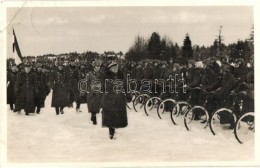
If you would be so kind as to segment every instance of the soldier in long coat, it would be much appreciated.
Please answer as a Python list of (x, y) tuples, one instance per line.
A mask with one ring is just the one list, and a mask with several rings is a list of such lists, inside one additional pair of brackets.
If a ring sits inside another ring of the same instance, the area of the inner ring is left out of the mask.
[[(112, 62), (112, 63), (108, 65), (107, 70), (103, 71), (106, 73), (102, 75), (102, 87), (104, 91), (102, 98), (102, 126), (104, 127), (108, 127), (109, 129), (110, 139), (113, 139), (114, 137), (115, 128), (123, 128), (127, 126), (128, 124), (127, 114), (126, 107), (126, 103), (131, 101), (132, 98), (130, 93), (123, 93), (122, 90), (122, 86), (125, 92), (126, 92), (126, 85), (123, 73), (119, 71), (118, 70), (118, 64), (114, 62)], [(122, 81), (117, 86), (119, 87), (115, 87), (115, 83), (114, 85), (115, 80)]]
[(35, 94), (39, 93), (38, 92), (36, 77), (35, 73), (31, 72), (31, 69), (29, 64), (25, 65), (24, 72), (22, 72), (17, 76), (17, 80), (15, 86), (15, 95), (17, 95), (16, 104), (15, 102), (16, 107), (15, 108), (15, 113), (16, 111), (20, 112), (23, 108), (24, 110), (26, 115), (29, 115), (29, 113), (34, 113), (35, 109)]
[(59, 64), (57, 70), (53, 72), (52, 77), (51, 83), (51, 87), (53, 90), (51, 107), (54, 107), (56, 111), (56, 115), (59, 115), (59, 113), (64, 114), (64, 110), (63, 112), (64, 107), (68, 105), (68, 100), (67, 95), (68, 95), (67, 91), (67, 87), (68, 77), (64, 69), (62, 64)]
[(101, 106), (101, 100), (102, 96), (101, 83), (96, 82), (97, 80), (101, 81), (100, 78), (100, 69), (101, 63), (97, 61), (94, 61), (93, 64), (94, 69), (87, 74), (87, 81), (88, 85), (87, 92), (88, 90), (87, 97), (88, 102), (87, 104), (89, 113), (91, 113), (91, 120), (95, 126), (97, 124), (96, 115), (98, 113), (99, 113)]
[(83, 62), (80, 66), (79, 71), (78, 69), (76, 80), (77, 78), (77, 86), (78, 88), (76, 89), (74, 95), (75, 93), (76, 105), (76, 110), (77, 112), (81, 112), (80, 107), (81, 104), (83, 103), (87, 103), (86, 86), (87, 86), (85, 82), (79, 82), (82, 80), (86, 80), (87, 73), (86, 64), (84, 63)]
[(77, 83), (77, 70), (75, 62), (71, 62), (68, 68), (66, 68), (68, 79), (68, 96), (67, 94), (68, 102), (68, 107), (73, 107), (73, 103), (77, 98), (75, 94), (77, 93), (78, 86)]
[(50, 91), (49, 86), (48, 88), (48, 83), (46, 75), (46, 73), (42, 72), (42, 66), (41, 64), (37, 64), (36, 67), (36, 76), (38, 92), (35, 96), (35, 106), (37, 107), (36, 109), (36, 113), (40, 113), (41, 108), (43, 108), (45, 104), (45, 100)]
[(8, 104), (10, 105), (10, 109), (13, 110), (14, 110), (14, 105), (16, 100), (15, 91), (15, 86), (18, 72), (18, 68), (16, 66), (12, 66), (14, 67), (11, 67), (11, 71), (8, 71), (7, 76), (7, 103)]

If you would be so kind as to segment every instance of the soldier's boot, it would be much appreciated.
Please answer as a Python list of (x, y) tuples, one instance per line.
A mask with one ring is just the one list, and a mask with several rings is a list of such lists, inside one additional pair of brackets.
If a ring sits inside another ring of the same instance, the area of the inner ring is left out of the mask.
[(55, 109), (56, 111), (56, 115), (59, 115), (59, 108), (57, 107)]
[(36, 113), (39, 114), (40, 114), (41, 107), (38, 106), (36, 110)]
[(61, 114), (64, 114), (63, 107), (60, 107), (60, 110)]
[(13, 104), (10, 104), (10, 109), (13, 110), (14, 108), (13, 109)]
[(93, 125), (97, 125), (97, 123), (96, 114), (93, 114), (93, 118), (92, 122), (93, 120)]
[(114, 137), (115, 129), (113, 128), (109, 128), (110, 139), (113, 140), (111, 139), (116, 139)]

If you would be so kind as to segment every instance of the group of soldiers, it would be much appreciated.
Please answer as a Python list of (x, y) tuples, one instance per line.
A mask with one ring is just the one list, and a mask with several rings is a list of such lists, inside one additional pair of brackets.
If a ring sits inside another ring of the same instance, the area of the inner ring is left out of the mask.
[(212, 101), (219, 101), (236, 89), (243, 85), (243, 89), (250, 98), (254, 100), (254, 69), (252, 61), (251, 66), (247, 66), (247, 62), (242, 59), (237, 59), (235, 66), (228, 63), (225, 58), (218, 60), (214, 57), (202, 61), (203, 66), (198, 66), (197, 62), (193, 60), (188, 60), (188, 65), (181, 65), (175, 62), (171, 57), (168, 61), (150, 60), (144, 60), (137, 62), (122, 60), (117, 60), (113, 57), (104, 61), (100, 59), (87, 62), (79, 62), (71, 61), (67, 66), (60, 62), (55, 65), (45, 65), (38, 63), (33, 65), (29, 63), (16, 65), (8, 68), (7, 73), (7, 102), (12, 110), (19, 113), (23, 109), (26, 115), (36, 112), (38, 115), (45, 104), (45, 100), (51, 89), (53, 90), (52, 101), (51, 107), (54, 107), (57, 115), (64, 114), (64, 107), (72, 108), (75, 101), (76, 103), (76, 111), (81, 113), (80, 104), (89, 102), (89, 110), (92, 114), (91, 119), (96, 125), (96, 118), (95, 114), (99, 112), (102, 95), (99, 95), (92, 106), (93, 95), (80, 91), (78, 86), (80, 80), (84, 79), (88, 76), (90, 81), (94, 79), (110, 64), (112, 59), (118, 64), (118, 68), (125, 77), (128, 73), (132, 79), (139, 81), (143, 79), (153, 80), (154, 79), (168, 79), (170, 75), (174, 76), (178, 75), (185, 83), (190, 88), (200, 87), (205, 90), (209, 91), (215, 91)]

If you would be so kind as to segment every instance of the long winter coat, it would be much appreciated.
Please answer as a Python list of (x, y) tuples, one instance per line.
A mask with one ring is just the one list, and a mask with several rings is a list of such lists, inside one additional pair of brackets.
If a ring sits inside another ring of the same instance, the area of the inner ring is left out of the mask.
[(87, 87), (86, 89), (87, 85), (86, 82), (87, 70), (85, 69), (79, 69), (77, 72), (76, 79), (77, 81), (74, 94), (75, 96), (75, 100), (80, 102), (81, 103), (87, 103), (87, 92), (86, 94)]
[(52, 100), (51, 107), (64, 107), (68, 105), (67, 82), (68, 81), (66, 73), (64, 70), (56, 70), (58, 71), (54, 71), (53, 74), (51, 84), (51, 86), (53, 90)]
[[(126, 90), (126, 86), (124, 78), (123, 73), (118, 72), (116, 75), (108, 70), (105, 73), (102, 78), (103, 83), (102, 81), (104, 92), (102, 98), (102, 126), (105, 127), (122, 128), (127, 126), (128, 124), (127, 114), (126, 107), (126, 102), (130, 102), (131, 100), (131, 95), (127, 93), (126, 94), (126, 96), (123, 92), (119, 93), (114, 92), (113, 88), (114, 86), (113, 82), (117, 79), (121, 79), (119, 80), (124, 81), (123, 84), (125, 92)], [(105, 79), (111, 79), (109, 80), (105, 83)], [(121, 85), (116, 85), (119, 86), (123, 86)], [(111, 81), (112, 78), (113, 81)]]
[(15, 86), (17, 75), (17, 73), (12, 72), (8, 72), (7, 75), (7, 80), (8, 84), (7, 89), (7, 104), (15, 104), (16, 99), (16, 95), (14, 93)]
[(44, 103), (47, 95), (49, 94), (50, 90), (47, 84), (48, 81), (47, 80), (46, 74), (42, 72), (36, 72), (36, 76), (38, 92), (35, 96), (35, 106), (44, 107)]
[[(102, 92), (101, 87), (95, 85), (98, 84), (93, 81), (95, 80), (99, 80), (100, 78), (100, 74), (99, 72), (91, 71), (87, 74), (87, 81), (88, 85), (87, 92), (88, 90), (87, 96), (88, 104), (87, 102), (88, 110), (89, 112), (94, 113), (99, 113), (101, 106)], [(100, 92), (97, 91), (100, 90)], [(96, 87), (98, 88), (95, 88)]]
[(25, 112), (28, 113), (34, 113), (35, 107), (35, 94), (38, 92), (35, 73), (31, 72), (28, 73), (22, 72), (20, 73), (19, 73), (17, 77), (17, 81), (15, 85), (15, 93), (17, 96), (16, 103), (15, 103), (17, 111), (18, 110), (22, 110), (23, 108)]

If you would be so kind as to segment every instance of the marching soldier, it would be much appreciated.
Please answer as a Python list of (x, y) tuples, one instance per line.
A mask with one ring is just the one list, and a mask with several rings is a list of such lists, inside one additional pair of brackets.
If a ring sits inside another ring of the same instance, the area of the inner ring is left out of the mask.
[(18, 69), (15, 64), (14, 66), (11, 67), (11, 71), (8, 71), (7, 76), (7, 103), (8, 104), (10, 105), (10, 109), (13, 110), (14, 110), (14, 105), (16, 100), (15, 91), (14, 93), (15, 89), (15, 87), (18, 71)]
[(101, 63), (98, 61), (94, 61), (93, 64), (94, 69), (87, 74), (87, 81), (88, 85), (87, 92), (88, 90), (87, 97), (88, 102), (87, 104), (89, 113), (91, 113), (91, 120), (95, 126), (97, 124), (96, 115), (98, 113), (99, 113), (101, 106), (101, 102), (102, 94), (100, 88), (101, 90), (101, 83), (95, 83), (94, 79), (95, 80), (99, 80), (100, 78), (100, 69)]
[(123, 81), (124, 91), (126, 91), (126, 85), (123, 73), (119, 71), (118, 70), (118, 64), (115, 62), (113, 62), (108, 65), (106, 70), (104, 71), (105, 73), (101, 78), (103, 82), (101, 83), (104, 84), (106, 79), (108, 81), (105, 86), (101, 87), (106, 89), (104, 94), (103, 92), (102, 101), (102, 126), (104, 127), (108, 127), (109, 131), (110, 139), (114, 139), (115, 128), (123, 128), (127, 126), (128, 124), (127, 114), (126, 107), (126, 103), (131, 101), (132, 99), (131, 95), (128, 93), (123, 93), (121, 89), (114, 89), (114, 82), (115, 80), (119, 80)]
[(37, 107), (36, 109), (36, 113), (39, 114), (41, 109), (42, 108), (44, 107), (44, 103), (46, 98), (50, 91), (49, 87), (48, 86), (47, 80), (46, 73), (43, 72), (42, 65), (39, 63), (38, 63), (35, 68), (36, 68), (36, 78), (37, 82), (38, 92), (35, 96), (35, 106)]
[(17, 95), (16, 103), (15, 112), (17, 111), (20, 112), (23, 108), (24, 110), (26, 115), (29, 115), (29, 113), (34, 113), (35, 109), (35, 94), (38, 94), (38, 91), (36, 77), (35, 73), (32, 72), (29, 64), (26, 64), (24, 68), (24, 72), (21, 72), (17, 77), (17, 81), (15, 85), (15, 95)]
[(64, 114), (64, 110), (63, 112), (64, 107), (68, 105), (68, 102), (67, 95), (68, 97), (67, 88), (68, 77), (65, 70), (64, 69), (63, 65), (59, 63), (58, 65), (58, 69), (57, 70), (53, 72), (53, 74), (51, 82), (51, 87), (53, 90), (51, 107), (54, 107), (56, 111), (56, 115), (59, 115), (59, 113)]
[[(80, 107), (81, 103), (87, 103), (87, 97), (85, 92), (81, 92), (81, 90), (86, 90), (86, 85), (82, 86), (81, 84), (80, 87), (81, 87), (83, 88), (79, 88), (75, 91), (74, 95), (75, 93), (76, 105), (76, 110), (77, 112), (81, 112)], [(78, 83), (79, 85), (80, 80), (86, 79), (87, 70), (86, 69), (86, 64), (84, 63), (83, 62), (80, 66), (79, 71), (78, 69), (76, 80), (77, 78), (77, 86), (79, 86)]]
[(75, 62), (71, 62), (68, 68), (67, 67), (68, 83), (68, 107), (73, 107), (73, 102), (74, 102), (76, 97), (75, 96), (76, 91), (77, 93), (78, 86), (77, 88), (78, 84), (77, 86), (77, 80), (76, 75), (77, 77), (77, 71)]

